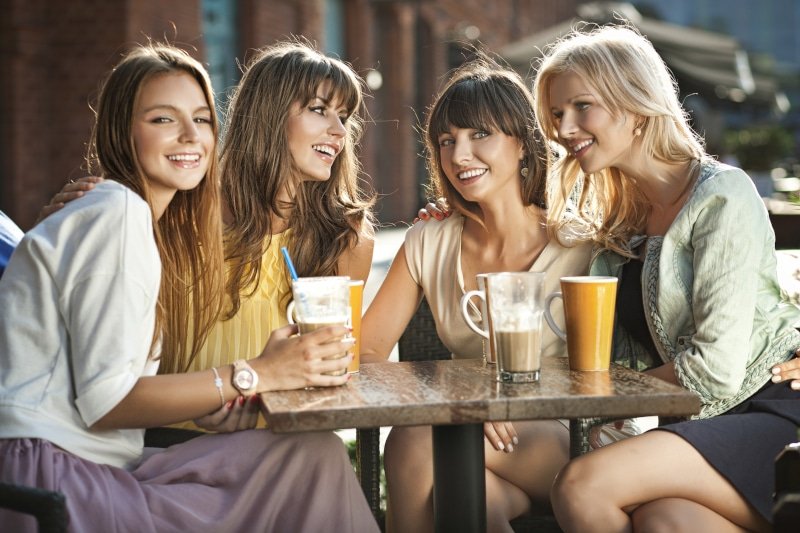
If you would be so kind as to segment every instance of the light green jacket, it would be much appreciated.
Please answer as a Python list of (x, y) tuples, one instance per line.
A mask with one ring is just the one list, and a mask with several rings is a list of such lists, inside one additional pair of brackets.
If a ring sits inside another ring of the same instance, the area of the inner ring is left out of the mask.
[[(709, 159), (703, 161), (700, 175), (689, 198), (664, 236), (648, 238), (642, 274), (642, 291), (646, 320), (661, 360), (656, 360), (619, 325), (615, 328), (614, 361), (641, 370), (674, 360), (677, 379), (683, 386), (699, 395), (702, 405), (698, 418), (707, 418), (727, 411), (753, 394), (771, 378), (771, 366), (791, 358), (800, 344), (800, 308), (781, 300), (776, 270), (775, 240), (765, 207), (751, 180), (742, 170)], [(591, 274), (620, 276), (622, 267), (627, 259), (606, 249), (596, 256), (590, 269)], [(643, 236), (630, 241), (631, 250), (642, 242)]]

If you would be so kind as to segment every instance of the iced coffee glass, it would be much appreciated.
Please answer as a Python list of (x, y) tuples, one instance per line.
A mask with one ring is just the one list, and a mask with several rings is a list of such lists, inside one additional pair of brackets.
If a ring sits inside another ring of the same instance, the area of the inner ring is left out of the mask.
[[(344, 326), (351, 327), (350, 278), (346, 276), (326, 276), (301, 278), (292, 281), (292, 289), (293, 299), (287, 307), (287, 320), (298, 325), (299, 333), (303, 335), (325, 327), (334, 326)], [(346, 357), (348, 352), (344, 352), (333, 358)], [(347, 371), (346, 367), (341, 372), (337, 372), (333, 375), (342, 375)], [(337, 342), (343, 339), (339, 338)]]
[(497, 361), (497, 380), (506, 383), (526, 383), (538, 381), (540, 375), (542, 346), (542, 321), (545, 274), (540, 272), (506, 272), (489, 274), (487, 280), (490, 289), (487, 293), (488, 309), (491, 318)]

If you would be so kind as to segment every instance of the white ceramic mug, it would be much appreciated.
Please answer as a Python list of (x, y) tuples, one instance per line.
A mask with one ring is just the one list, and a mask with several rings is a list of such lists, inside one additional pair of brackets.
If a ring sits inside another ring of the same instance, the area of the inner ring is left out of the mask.
[[(461, 298), (461, 309), (462, 315), (468, 327), (483, 338), (483, 352), (486, 362), (492, 364), (496, 363), (496, 352), (494, 342), (492, 335), (491, 318), (488, 309), (486, 294), (487, 281), (488, 275), (487, 273), (476, 274), (478, 289), (469, 291)], [(470, 301), (474, 296), (481, 300), (481, 327), (475, 324), (472, 319), (469, 310)]]

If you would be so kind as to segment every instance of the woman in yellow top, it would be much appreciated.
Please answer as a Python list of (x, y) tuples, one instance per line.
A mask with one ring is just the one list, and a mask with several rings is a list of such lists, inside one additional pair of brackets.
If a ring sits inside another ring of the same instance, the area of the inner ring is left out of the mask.
[[(224, 365), (262, 351), (271, 331), (286, 324), (285, 312), (290, 296), (290, 280), (279, 250), (286, 245), (300, 277), (338, 274), (365, 281), (370, 269), (374, 240), (370, 203), (358, 184), (359, 164), (354, 150), (362, 128), (358, 112), (363, 104), (360, 78), (343, 62), (324, 55), (303, 42), (280, 42), (259, 52), (249, 64), (230, 102), (221, 154), (221, 164), (227, 268), (226, 293), (227, 306), (222, 319), (214, 327), (188, 370), (197, 370)], [(217, 413), (196, 422), (205, 429), (223, 429), (256, 423), (257, 405), (247, 408), (230, 403)]]
[[(223, 314), (184, 371), (197, 371), (231, 364), (238, 359), (249, 359), (261, 353), (272, 330), (286, 325), (285, 312), (290, 296), (290, 277), (281, 259), (280, 247), (287, 246), (299, 276), (344, 275), (365, 281), (371, 266), (374, 238), (371, 208), (373, 202), (359, 185), (360, 167), (354, 151), (361, 133), (362, 81), (346, 63), (322, 54), (307, 43), (297, 40), (277, 43), (258, 52), (249, 63), (230, 101), (221, 152), (221, 164), (226, 267), (226, 305)], [(204, 430), (227, 431), (255, 426), (258, 416), (258, 404), (240, 404), (241, 400), (229, 402), (217, 412), (194, 422)], [(42, 212), (43, 216), (92, 188), (98, 178), (85, 178), (67, 186)], [(184, 427), (197, 427), (188, 422)]]

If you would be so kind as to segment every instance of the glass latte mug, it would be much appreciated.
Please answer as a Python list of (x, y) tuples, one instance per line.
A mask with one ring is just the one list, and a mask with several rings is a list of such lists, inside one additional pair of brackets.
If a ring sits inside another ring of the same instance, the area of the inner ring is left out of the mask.
[(492, 336), (496, 352), (498, 381), (505, 383), (526, 383), (538, 381), (540, 375), (542, 351), (542, 321), (545, 273), (539, 272), (503, 272), (488, 274), (486, 281), (488, 289), (486, 293), (488, 315), (491, 321)]

